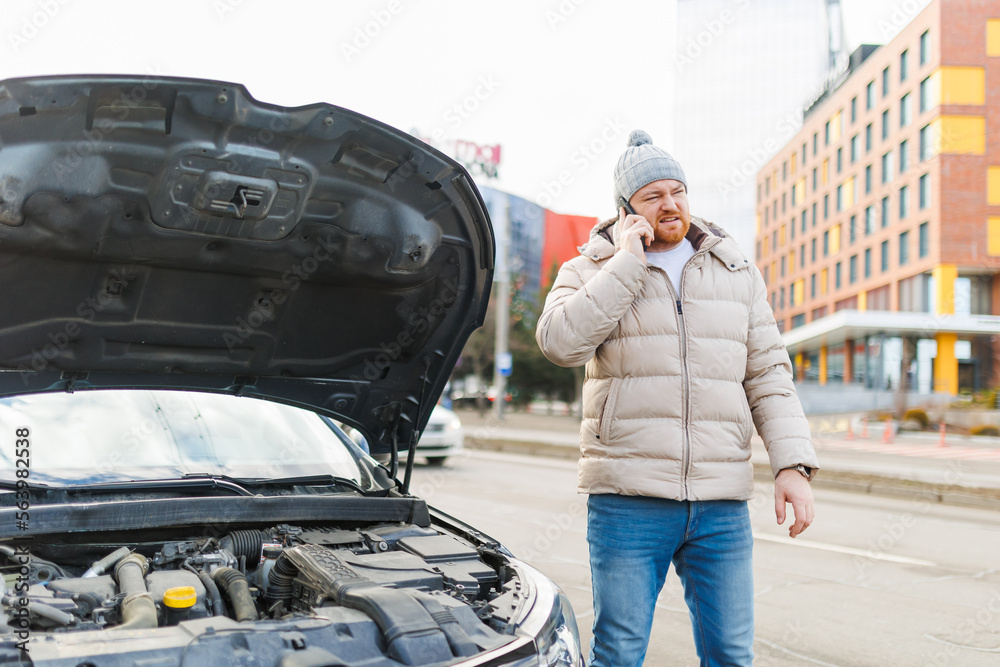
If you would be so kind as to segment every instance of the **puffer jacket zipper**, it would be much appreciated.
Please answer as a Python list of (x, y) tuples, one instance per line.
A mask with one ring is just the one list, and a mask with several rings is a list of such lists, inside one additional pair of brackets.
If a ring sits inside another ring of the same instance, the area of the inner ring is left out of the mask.
[[(690, 370), (688, 365), (687, 334), (683, 310), (683, 291), (685, 275), (695, 259), (700, 255), (704, 255), (713, 244), (707, 245), (703, 242), (692, 257), (686, 262), (682, 269), (680, 282), (676, 291), (676, 309), (680, 346), (682, 377), (682, 399), (683, 403), (682, 420), (683, 443), (682, 454), (682, 485), (684, 499), (690, 500), (690, 490), (689, 486), (692, 461), (690, 430), (691, 410)], [(699, 262), (706, 261), (702, 258)]]

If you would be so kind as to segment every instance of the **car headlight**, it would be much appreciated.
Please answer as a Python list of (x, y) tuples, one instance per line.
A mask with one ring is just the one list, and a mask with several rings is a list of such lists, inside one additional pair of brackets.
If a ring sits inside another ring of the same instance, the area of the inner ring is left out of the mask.
[(447, 429), (453, 431), (460, 429), (462, 426), (461, 420), (456, 416), (449, 421), (447, 425)]
[(525, 611), (515, 620), (521, 633), (531, 635), (535, 641), (538, 652), (539, 664), (543, 667), (580, 667), (584, 665), (576, 620), (569, 600), (559, 587), (550, 579), (530, 566), (517, 562), (515, 568), (530, 587), (532, 595), (531, 603), (525, 606)]

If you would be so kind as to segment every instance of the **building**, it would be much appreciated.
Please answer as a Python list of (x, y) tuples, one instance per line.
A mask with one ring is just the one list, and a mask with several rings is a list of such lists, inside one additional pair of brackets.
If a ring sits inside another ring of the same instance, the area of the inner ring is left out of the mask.
[(755, 175), (772, 154), (791, 138), (801, 125), (803, 100), (818, 93), (832, 52), (840, 49), (839, 3), (827, 11), (828, 2), (816, 0), (679, 0), (677, 5), (673, 144), (668, 137), (652, 136), (683, 164), (688, 181), (692, 213), (722, 225), (749, 257), (754, 245)]
[(933, 0), (888, 45), (856, 49), (843, 76), (807, 109), (802, 127), (757, 174), (756, 258), (769, 290), (769, 298), (800, 380), (863, 385), (871, 389), (898, 388), (905, 369), (907, 386), (920, 393), (943, 392), (951, 394), (1000, 384), (1000, 166), (1000, 0)]

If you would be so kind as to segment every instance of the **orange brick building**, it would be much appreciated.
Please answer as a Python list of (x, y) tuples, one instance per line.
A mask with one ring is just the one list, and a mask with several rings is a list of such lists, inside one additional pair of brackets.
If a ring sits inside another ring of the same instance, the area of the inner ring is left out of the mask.
[(771, 303), (800, 380), (854, 383), (880, 389), (897, 387), (904, 371), (913, 391), (950, 393), (1000, 384), (1000, 284), (1000, 0), (934, 0), (885, 46), (860, 46), (839, 78), (806, 111), (801, 131), (758, 172), (756, 258), (767, 284)]

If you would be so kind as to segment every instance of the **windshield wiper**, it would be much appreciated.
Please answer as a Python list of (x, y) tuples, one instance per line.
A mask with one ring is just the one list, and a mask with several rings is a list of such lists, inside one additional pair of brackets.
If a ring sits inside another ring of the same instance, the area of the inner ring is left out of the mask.
[(61, 486), (63, 487), (48, 487), (68, 491), (96, 491), (119, 490), (155, 489), (199, 488), (211, 487), (229, 491), (242, 496), (252, 496), (256, 494), (234, 481), (210, 476), (197, 475), (191, 477), (142, 480), (128, 480)]
[(236, 478), (223, 475), (212, 475), (196, 473), (189, 473), (184, 475), (184, 479), (201, 479), (205, 478), (225, 481), (245, 487), (264, 486), (270, 487), (281, 486), (338, 486), (345, 487), (363, 494), (367, 492), (358, 483), (353, 480), (326, 474), (307, 475), (278, 478), (261, 478), (257, 479), (241, 478)]
[[(365, 495), (365, 490), (353, 480), (324, 474), (277, 478), (245, 479), (205, 473), (186, 473), (180, 478), (174, 478), (139, 480), (126, 480), (55, 486), (31, 481), (28, 486), (29, 490), (92, 491), (119, 491), (145, 489), (213, 488), (229, 491), (242, 496), (252, 496), (256, 495), (249, 487), (314, 486), (337, 486), (344, 487)], [(16, 481), (0, 480), (0, 489), (17, 489)]]

